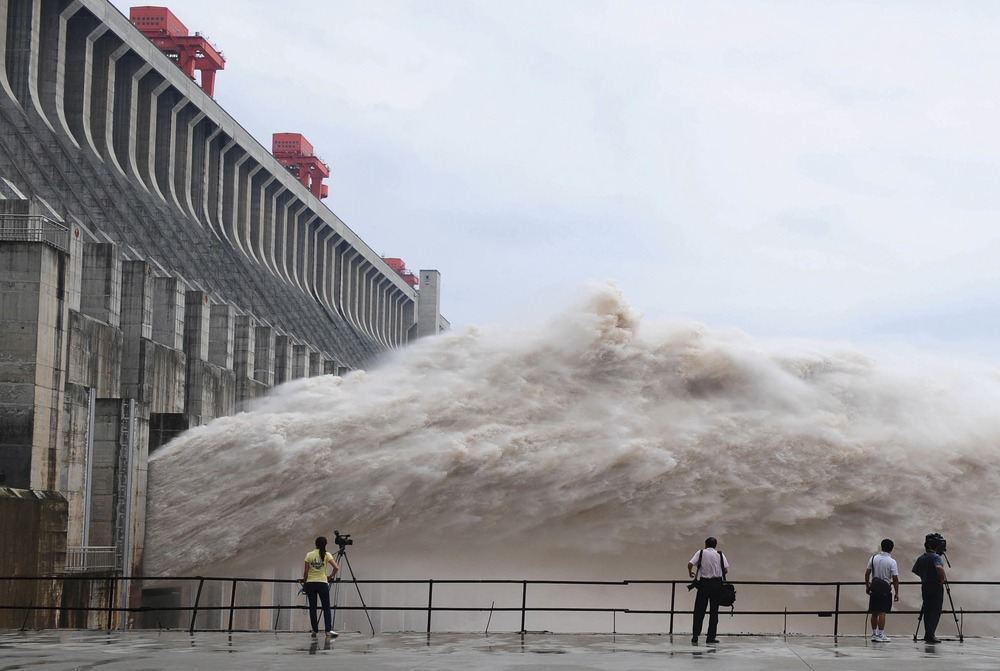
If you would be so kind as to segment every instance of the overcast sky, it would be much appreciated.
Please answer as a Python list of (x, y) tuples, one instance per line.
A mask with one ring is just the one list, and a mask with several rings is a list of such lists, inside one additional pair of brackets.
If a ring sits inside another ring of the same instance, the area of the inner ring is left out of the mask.
[(407, 2), (271, 0), (170, 0), (169, 6), (190, 29), (208, 35), (224, 52), (228, 63), (217, 79), (217, 100), (267, 147), (275, 131), (302, 131), (332, 168), (328, 206), (380, 253), (404, 258), (412, 269), (437, 268), (443, 273), (443, 311), (455, 327), (537, 319), (572, 299), (588, 280), (616, 280), (638, 311), (651, 318), (691, 318), (764, 336), (798, 336), (869, 342), (901, 341), (1000, 358), (1000, 97), (1000, 2), (735, 2), (434, 1)]

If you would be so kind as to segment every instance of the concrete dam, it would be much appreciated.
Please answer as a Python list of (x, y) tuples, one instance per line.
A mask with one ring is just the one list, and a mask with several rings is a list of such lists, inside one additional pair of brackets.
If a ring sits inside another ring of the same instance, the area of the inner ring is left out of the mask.
[[(448, 327), (440, 309), (440, 274), (435, 270), (405, 271), (400, 261), (379, 256), (320, 200), (327, 193), (265, 148), (210, 96), (216, 72), (202, 70), (200, 86), (181, 51), (172, 53), (151, 41), (148, 25), (124, 16), (106, 0), (1, 0), (0, 5), (0, 291), (0, 529), (0, 575), (38, 575), (71, 571), (135, 575), (142, 563), (148, 453), (189, 428), (238, 411), (273, 386), (298, 377), (343, 373), (367, 365), (382, 353)], [(65, 595), (19, 591), (37, 589), (26, 583), (8, 587), (5, 601), (57, 601)], [(189, 45), (183, 25), (171, 15), (163, 36)]]

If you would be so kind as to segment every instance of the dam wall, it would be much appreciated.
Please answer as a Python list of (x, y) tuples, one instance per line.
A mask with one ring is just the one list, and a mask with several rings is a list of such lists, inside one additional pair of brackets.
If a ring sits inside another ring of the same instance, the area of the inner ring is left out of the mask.
[(384, 353), (449, 326), (440, 312), (439, 272), (421, 269), (429, 284), (424, 297), (368, 245), (106, 0), (0, 0), (0, 487), (39, 492), (65, 500), (65, 569), (139, 575), (142, 564), (148, 455), (182, 431), (247, 408), (272, 387), (297, 378), (342, 374), (371, 364)]

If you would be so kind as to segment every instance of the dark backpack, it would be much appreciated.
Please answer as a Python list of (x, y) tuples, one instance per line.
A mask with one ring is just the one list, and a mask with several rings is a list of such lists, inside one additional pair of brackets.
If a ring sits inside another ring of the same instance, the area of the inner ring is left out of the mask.
[[(719, 605), (723, 607), (733, 607), (736, 599), (736, 591), (735, 586), (731, 583), (726, 581), (725, 570), (723, 569), (722, 583), (719, 598)], [(724, 557), (720, 551), (720, 565), (724, 567), (725, 563)]]
[(721, 587), (719, 602), (720, 606), (725, 607), (733, 607), (736, 599), (736, 591), (735, 587), (732, 583), (726, 582)]

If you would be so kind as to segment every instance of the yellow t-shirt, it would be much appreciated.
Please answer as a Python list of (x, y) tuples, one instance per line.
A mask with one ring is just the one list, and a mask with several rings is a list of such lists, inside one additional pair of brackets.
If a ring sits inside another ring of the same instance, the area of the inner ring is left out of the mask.
[(334, 559), (333, 555), (326, 551), (324, 559), (320, 559), (320, 553), (318, 549), (314, 549), (305, 555), (305, 561), (309, 566), (308, 576), (306, 582), (317, 582), (328, 583), (326, 568), (327, 562)]

